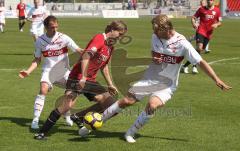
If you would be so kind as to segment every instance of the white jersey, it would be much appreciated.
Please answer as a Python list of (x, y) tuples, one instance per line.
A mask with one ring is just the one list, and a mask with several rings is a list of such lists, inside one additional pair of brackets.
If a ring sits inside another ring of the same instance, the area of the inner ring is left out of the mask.
[(31, 16), (32, 20), (32, 24), (36, 23), (38, 24), (39, 22), (43, 22), (45, 15), (46, 17), (47, 12), (44, 6), (38, 6), (38, 8), (33, 7), (33, 9), (32, 7), (28, 13), (28, 18), (30, 18)]
[(0, 7), (0, 17), (5, 17), (5, 7)]
[(174, 36), (167, 40), (163, 39), (159, 39), (154, 33), (152, 36), (152, 50), (153, 56), (161, 57), (162, 61), (162, 63), (158, 65), (153, 63), (149, 67), (145, 73), (144, 78), (147, 79), (151, 79), (159, 81), (159, 78), (164, 84), (164, 80), (168, 85), (168, 86), (175, 90), (178, 84), (178, 78), (182, 60), (185, 58), (193, 64), (195, 64), (199, 63), (202, 59), (198, 52), (194, 49), (192, 45), (188, 42), (184, 36), (176, 32), (175, 32)]
[(50, 71), (55, 65), (61, 61), (61, 67), (64, 68), (69, 68), (68, 52), (68, 48), (70, 48), (74, 53), (75, 51), (75, 50), (79, 48), (73, 40), (68, 36), (62, 33), (58, 32), (56, 32), (56, 33), (52, 38), (48, 38), (46, 34), (44, 34), (38, 38), (35, 44), (36, 49), (35, 52), (35, 57), (39, 58), (43, 55), (45, 58), (45, 60), (42, 69), (43, 67), (43, 71)]

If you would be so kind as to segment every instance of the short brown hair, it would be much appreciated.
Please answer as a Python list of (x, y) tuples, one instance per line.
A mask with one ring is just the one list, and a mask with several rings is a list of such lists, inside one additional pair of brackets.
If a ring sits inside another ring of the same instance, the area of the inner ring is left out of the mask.
[(127, 31), (127, 25), (121, 20), (117, 20), (113, 21), (108, 25), (107, 26), (105, 29), (105, 33), (107, 33), (113, 30), (123, 32), (121, 33), (126, 33)]
[(51, 15), (48, 16), (48, 17), (44, 19), (44, 24), (45, 28), (48, 27), (50, 22), (52, 21), (57, 22), (58, 21), (56, 17)]
[(153, 28), (154, 31), (158, 31), (159, 30), (164, 31), (173, 30), (173, 26), (171, 20), (166, 16), (168, 15), (159, 15), (155, 17), (154, 17), (151, 22), (152, 22)]

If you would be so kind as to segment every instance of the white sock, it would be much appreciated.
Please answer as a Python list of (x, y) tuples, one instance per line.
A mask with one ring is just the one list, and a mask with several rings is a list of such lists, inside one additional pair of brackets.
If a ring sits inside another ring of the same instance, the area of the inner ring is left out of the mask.
[(4, 26), (0, 25), (0, 31), (3, 32), (3, 27)]
[(133, 136), (134, 136), (135, 133), (147, 123), (152, 116), (153, 115), (149, 115), (145, 112), (147, 111), (143, 111), (138, 117), (132, 126), (128, 129), (127, 134)]
[(205, 49), (207, 52), (209, 49), (209, 45), (208, 43)]
[(105, 122), (109, 119), (114, 115), (118, 113), (123, 109), (119, 107), (118, 102), (119, 101), (116, 102), (106, 109), (103, 113), (103, 121)]
[(45, 98), (45, 96), (43, 95), (39, 95), (41, 94), (37, 95), (35, 100), (34, 107), (34, 119), (32, 120), (37, 121), (39, 120), (39, 119), (44, 106)]
[(69, 111), (71, 110), (67, 111), (64, 115), (67, 121), (68, 120), (72, 120), (70, 118), (71, 112)]

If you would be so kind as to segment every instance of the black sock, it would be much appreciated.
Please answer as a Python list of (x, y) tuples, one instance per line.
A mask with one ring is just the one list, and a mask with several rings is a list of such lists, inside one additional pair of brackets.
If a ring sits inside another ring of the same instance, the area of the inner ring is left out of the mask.
[(184, 67), (186, 67), (190, 65), (191, 64), (188, 60), (184, 65)]
[(50, 114), (48, 118), (41, 129), (40, 129), (39, 133), (43, 133), (46, 134), (55, 124), (60, 117), (61, 115), (59, 111), (57, 110), (59, 109), (54, 109), (56, 110), (53, 110)]
[(20, 24), (20, 29), (22, 29), (25, 23), (26, 22), (22, 22), (21, 26)]
[(193, 65), (193, 67), (198, 67), (195, 65)]
[(21, 28), (21, 23), (19, 23), (19, 31)]

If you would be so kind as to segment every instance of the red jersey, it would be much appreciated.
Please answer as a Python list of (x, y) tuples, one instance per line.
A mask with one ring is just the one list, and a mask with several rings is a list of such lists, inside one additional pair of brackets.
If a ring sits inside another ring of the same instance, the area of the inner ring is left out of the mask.
[(17, 5), (17, 9), (19, 10), (19, 17), (24, 17), (25, 16), (25, 12), (26, 4), (22, 3), (20, 3)]
[(200, 18), (200, 23), (198, 27), (197, 32), (198, 33), (204, 36), (209, 39), (211, 38), (213, 32), (213, 28), (211, 27), (213, 24), (218, 22), (221, 21), (221, 16), (220, 9), (217, 7), (215, 5), (213, 9), (209, 9), (206, 7), (200, 7), (197, 11), (194, 16), (197, 18)]
[[(104, 32), (103, 34), (99, 34), (95, 35), (92, 39), (88, 44), (86, 48), (85, 52), (89, 53), (91, 58), (90, 59), (87, 71), (87, 81), (90, 81), (95, 82), (96, 80), (97, 73), (99, 70), (100, 69), (104, 68), (105, 66), (109, 61), (111, 57), (113, 49), (113, 46), (110, 46), (106, 45), (106, 35)], [(80, 61), (76, 64), (75, 64), (69, 75), (69, 78), (72, 79), (76, 79), (80, 80), (82, 77), (81, 65), (81, 61)]]

